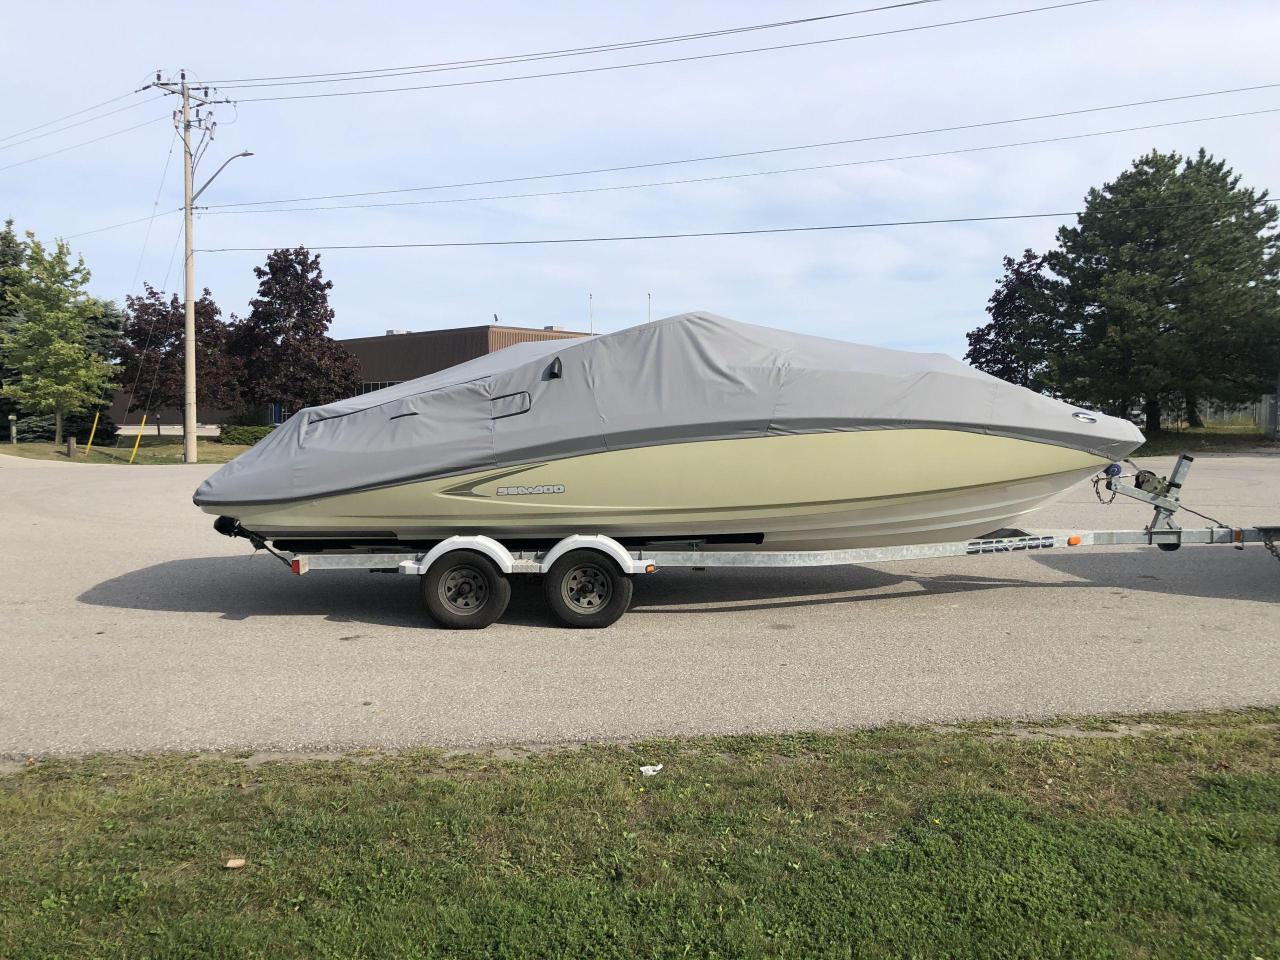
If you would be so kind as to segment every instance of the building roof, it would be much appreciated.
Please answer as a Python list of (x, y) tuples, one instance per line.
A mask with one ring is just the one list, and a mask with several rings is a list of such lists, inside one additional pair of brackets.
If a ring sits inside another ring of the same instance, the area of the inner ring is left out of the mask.
[(496, 351), (519, 343), (581, 338), (588, 335), (577, 331), (552, 330), (491, 324), (466, 327), (388, 334), (339, 340), (359, 361), (362, 382), (384, 383), (410, 380)]
[(552, 329), (524, 327), (499, 324), (485, 324), (472, 326), (416, 331), (408, 331), (339, 339), (343, 343), (356, 343), (385, 340), (392, 337), (407, 338), (435, 337), (464, 334), (472, 335), (481, 331), (487, 331), (501, 338), (512, 337), (511, 342), (524, 342), (532, 340), (584, 337), (590, 335), (586, 332), (566, 330), (561, 328)]

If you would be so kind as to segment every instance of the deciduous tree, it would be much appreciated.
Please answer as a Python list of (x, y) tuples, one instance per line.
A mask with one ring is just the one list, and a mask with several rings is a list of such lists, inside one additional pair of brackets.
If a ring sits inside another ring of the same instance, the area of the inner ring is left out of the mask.
[(272, 251), (263, 267), (254, 267), (259, 286), (247, 317), (234, 320), (232, 331), (233, 350), (243, 363), (242, 385), (244, 398), (254, 404), (281, 403), (289, 413), (306, 406), (326, 403), (355, 393), (359, 386), (358, 364), (354, 356), (326, 334), (335, 316), (327, 298), (333, 282), (324, 279), (319, 257), (302, 247)]
[(73, 264), (68, 246), (60, 240), (51, 251), (28, 232), (24, 261), (20, 270), (9, 270), (5, 294), (14, 315), (0, 339), (0, 348), (10, 369), (0, 393), (16, 402), (21, 409), (33, 413), (53, 413), (55, 418), (55, 442), (61, 442), (63, 414), (79, 411), (101, 402), (112, 384), (112, 367), (108, 360), (94, 352), (90, 341), (93, 319), (101, 315), (102, 304), (84, 293), (90, 274), (80, 257)]
[(1028, 248), (1019, 260), (1004, 257), (1005, 274), (988, 302), (987, 311), (991, 318), (989, 323), (967, 334), (969, 346), (965, 359), (976, 367), (1009, 382), (1044, 392), (1053, 392), (1053, 359), (1060, 348), (1062, 331), (1053, 280), (1045, 269), (1043, 257)]
[[(122, 388), (131, 392), (128, 410), (181, 409), (184, 402), (184, 337), (185, 307), (176, 294), (168, 295), (144, 283), (144, 293), (127, 297), (124, 329), (118, 352)], [(197, 408), (233, 408), (238, 405), (240, 362), (230, 349), (230, 326), (222, 320), (219, 309), (207, 287), (195, 305), (196, 334)]]

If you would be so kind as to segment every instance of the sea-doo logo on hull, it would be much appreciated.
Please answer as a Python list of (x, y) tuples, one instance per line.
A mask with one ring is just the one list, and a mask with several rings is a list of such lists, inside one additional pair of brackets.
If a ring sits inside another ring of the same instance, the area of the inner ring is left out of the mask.
[(561, 484), (545, 484), (533, 486), (507, 486), (497, 487), (496, 496), (515, 496), (563, 494), (566, 488)]

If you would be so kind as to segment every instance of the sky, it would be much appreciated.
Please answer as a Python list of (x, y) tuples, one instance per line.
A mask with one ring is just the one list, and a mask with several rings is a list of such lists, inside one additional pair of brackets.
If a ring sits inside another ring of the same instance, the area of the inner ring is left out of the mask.
[[(200, 202), (228, 204), (521, 177), (877, 136), (1279, 82), (1280, 4), (1264, 0), (1107, 0), (998, 19), (756, 53), (562, 76), (371, 95), (251, 102), (250, 97), (486, 79), (822, 40), (1032, 9), (1055, 0), (946, 0), (806, 24), (624, 51), (352, 83), (235, 89), (226, 81), (460, 61), (654, 38), (858, 10), (878, 0), (487, 3), (222, 2), (210, 4), (46, 2), (6, 6), (0, 56), (0, 214), (44, 239), (65, 236), (93, 270), (92, 293), (117, 300), (147, 284), (181, 292), (180, 215), (181, 167), (169, 114), (177, 103), (150, 91), (15, 138), (17, 133), (184, 70), (238, 102), (216, 107), (218, 127), (197, 171), (197, 185), (229, 156), (248, 149), (210, 185)], [(829, 164), (835, 168), (613, 191), (340, 210), (203, 214), (195, 222), (196, 249), (548, 239), (955, 218), (1078, 210), (1088, 189), (1112, 179), (1150, 148), (1224, 156), (1251, 187), (1280, 187), (1280, 113), (916, 159), (888, 159), (1280, 107), (1277, 88), (992, 127), (589, 176), (313, 202), (307, 205), (467, 198), (625, 185)], [(1004, 255), (1048, 248), (1067, 217), (815, 232), (577, 244), (322, 251), (339, 338), (490, 323), (612, 331), (670, 314), (706, 309), (739, 320), (882, 346), (964, 355), (966, 331), (980, 325)], [(245, 314), (265, 252), (197, 253), (197, 285), (209, 288), (225, 314)], [(130, 108), (24, 144), (15, 142), (122, 107)], [(143, 126), (52, 156), (23, 161), (137, 124)], [(151, 215), (156, 219), (81, 236), (81, 232)]]

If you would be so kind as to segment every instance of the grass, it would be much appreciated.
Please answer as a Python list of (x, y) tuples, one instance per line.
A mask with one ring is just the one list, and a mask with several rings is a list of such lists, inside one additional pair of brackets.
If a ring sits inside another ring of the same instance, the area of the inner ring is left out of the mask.
[(1245, 453), (1254, 452), (1280, 452), (1280, 444), (1259, 431), (1255, 426), (1213, 426), (1202, 428), (1190, 428), (1180, 431), (1165, 431), (1149, 436), (1144, 444), (1132, 456), (1136, 457), (1218, 452)]
[[(175, 436), (144, 436), (141, 441), (134, 464), (171, 464), (182, 463), (182, 438)], [(100, 446), (96, 444), (86, 457), (83, 445), (79, 446), (74, 462), (79, 463), (129, 464), (134, 437), (121, 437), (119, 444)], [(21, 442), (15, 445), (7, 443), (0, 444), (0, 453), (35, 459), (68, 461), (64, 445), (56, 446), (51, 442)], [(200, 438), (197, 442), (197, 454), (200, 462), (213, 464), (226, 462), (248, 449), (245, 445), (224, 444)]]
[[(363, 754), (321, 761), (185, 756), (43, 760), (0, 779), (0, 954), (8, 957), (678, 957), (1277, 957), (1280, 944), (1280, 709), (1024, 728), (997, 724), (807, 735), (700, 738), (541, 752)], [(665, 768), (649, 779), (637, 767), (656, 761)], [(222, 869), (231, 856), (247, 858), (244, 869)]]

